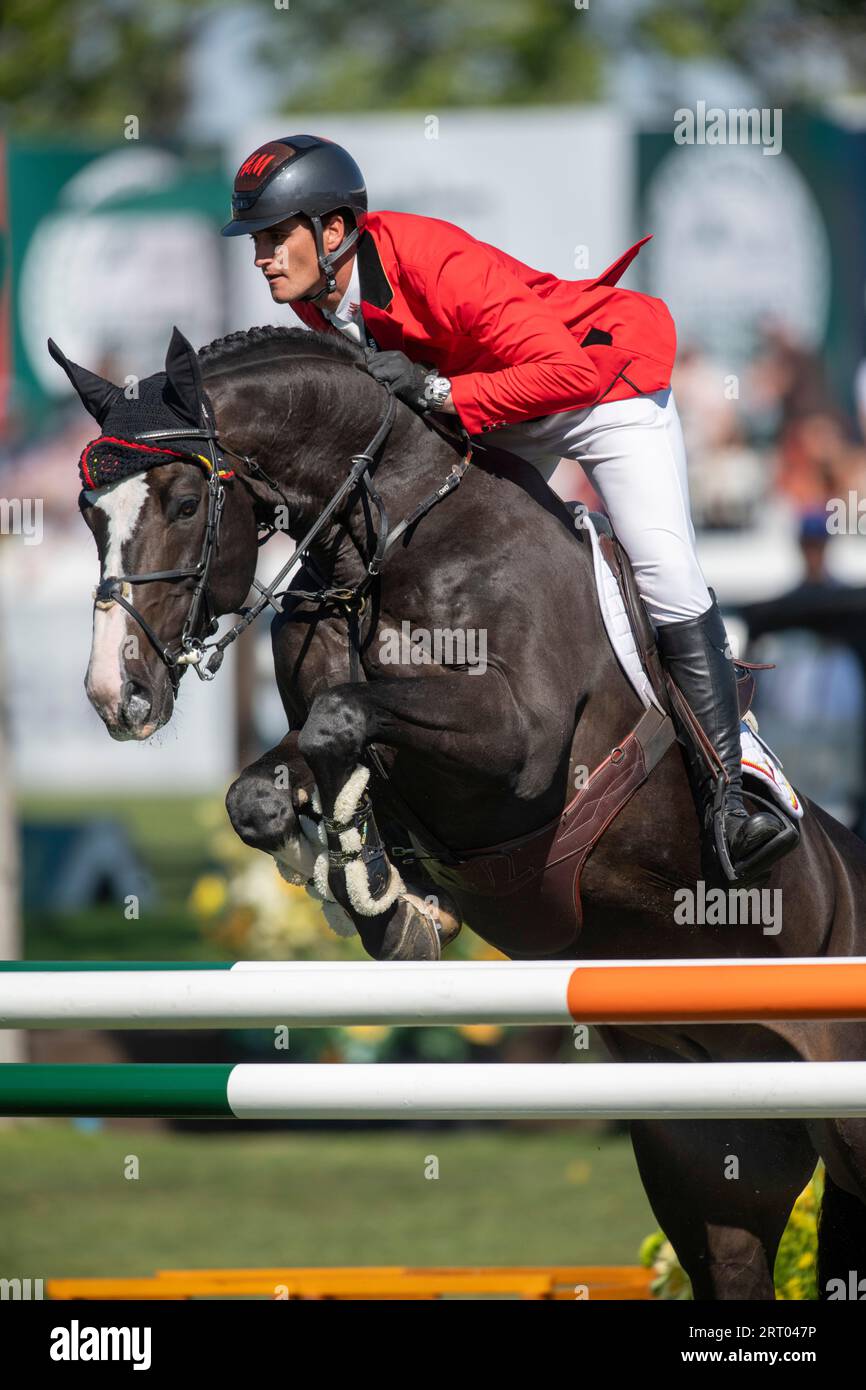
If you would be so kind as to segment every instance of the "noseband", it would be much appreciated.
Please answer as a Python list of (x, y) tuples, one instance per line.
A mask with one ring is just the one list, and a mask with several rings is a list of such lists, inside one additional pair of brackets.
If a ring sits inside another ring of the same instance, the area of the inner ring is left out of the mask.
[[(370, 471), (391, 430), (396, 412), (395, 399), (389, 388), (384, 416), (366, 450), (351, 457), (351, 468), (293, 554), (267, 587), (254, 578), (251, 584), (260, 596), (254, 604), (240, 611), (240, 618), (217, 642), (207, 642), (194, 633), (204, 613), (206, 638), (216, 633), (218, 623), (207, 585), (213, 558), (218, 549), (220, 526), (226, 498), (225, 480), (235, 474), (224, 466), (226, 454), (242, 463), (252, 475), (265, 481), (280, 497), (284, 494), (256, 461), (222, 444), (202, 402), (205, 427), (147, 431), (135, 435), (132, 442), (141, 443), (176, 440), (201, 439), (206, 443), (208, 455), (189, 456), (189, 462), (201, 462), (209, 468), (207, 517), (199, 561), (193, 569), (163, 570), (134, 575), (106, 576), (93, 593), (96, 607), (106, 609), (115, 602), (125, 609), (141, 628), (166, 667), (176, 692), (183, 666), (192, 666), (201, 680), (212, 680), (221, 666), (226, 648), (269, 607), (282, 614), (282, 598), (288, 594), (342, 604), (347, 615), (358, 616), (368, 586), (379, 572), (388, 551), (404, 532), (433, 506), (458, 486), (470, 462), (471, 448), (452, 468), (444, 482), (395, 527), (390, 529), (386, 509), (374, 487)], [(314, 594), (281, 588), (307, 560), (307, 552), (347, 497), (358, 487), (363, 485), (379, 516), (374, 552), (358, 585), (334, 590), (324, 587)], [(130, 600), (133, 585), (154, 582), (174, 582), (191, 579), (195, 582), (178, 649), (173, 650), (159, 636)], [(353, 666), (357, 660), (357, 641), (353, 646)]]

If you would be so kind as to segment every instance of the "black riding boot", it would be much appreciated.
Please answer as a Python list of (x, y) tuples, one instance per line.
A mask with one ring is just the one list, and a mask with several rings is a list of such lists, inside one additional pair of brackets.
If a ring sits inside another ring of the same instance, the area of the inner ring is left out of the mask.
[(698, 618), (660, 626), (657, 630), (658, 652), (719, 760), (715, 767), (682, 717), (678, 720), (705, 846), (727, 880), (739, 883), (763, 873), (798, 843), (799, 832), (786, 816), (769, 808), (750, 815), (743, 802), (740, 721), (734, 664), (728, 652), (727, 634), (716, 602)]

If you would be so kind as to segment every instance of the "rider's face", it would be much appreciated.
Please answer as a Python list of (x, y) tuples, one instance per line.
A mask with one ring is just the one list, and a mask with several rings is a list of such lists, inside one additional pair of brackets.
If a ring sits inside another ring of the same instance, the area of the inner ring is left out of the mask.
[[(308, 223), (299, 217), (291, 217), (273, 227), (255, 233), (251, 236), (255, 249), (255, 264), (265, 274), (274, 301), (282, 303), (290, 302), (310, 293), (315, 288), (325, 282), (318, 265), (314, 235)], [(342, 218), (338, 216), (331, 219), (324, 225), (323, 232), (326, 252), (335, 249), (342, 238)]]
[(277, 302), (288, 302), (308, 293), (320, 277), (313, 234), (310, 227), (297, 218), (291, 218), (272, 227), (255, 233), (251, 236), (255, 249), (255, 264), (263, 273), (268, 281), (272, 297)]

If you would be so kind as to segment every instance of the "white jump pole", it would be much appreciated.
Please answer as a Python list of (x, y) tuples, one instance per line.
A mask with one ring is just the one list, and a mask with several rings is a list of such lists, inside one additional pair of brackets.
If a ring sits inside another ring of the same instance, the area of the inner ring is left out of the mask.
[(226, 1091), (229, 1107), (236, 1118), (377, 1119), (448, 1119), (481, 1120), (568, 1118), (630, 1119), (651, 1118), (789, 1118), (866, 1116), (866, 1062), (829, 1063), (609, 1064), (436, 1064), (320, 1066), (238, 1065), (231, 1074)]

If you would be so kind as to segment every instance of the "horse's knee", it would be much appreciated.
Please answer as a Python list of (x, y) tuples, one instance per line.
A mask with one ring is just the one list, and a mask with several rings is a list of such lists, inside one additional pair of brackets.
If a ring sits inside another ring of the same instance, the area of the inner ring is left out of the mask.
[(242, 773), (229, 789), (226, 798), (226, 808), (233, 827), (240, 838), (251, 847), (273, 853), (284, 847), (291, 838), (297, 834), (297, 822), (289, 791), (279, 789), (265, 776), (247, 773)]
[(325, 756), (344, 760), (357, 758), (365, 745), (366, 737), (366, 714), (356, 692), (351, 688), (337, 687), (321, 692), (315, 697), (306, 720), (298, 738), (298, 749), (305, 759), (312, 762)]

